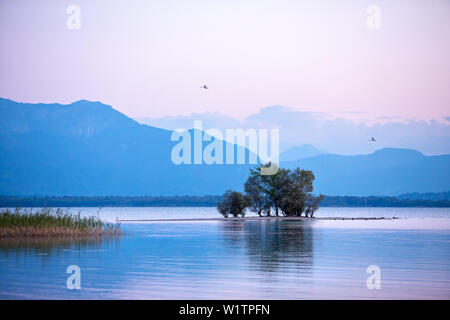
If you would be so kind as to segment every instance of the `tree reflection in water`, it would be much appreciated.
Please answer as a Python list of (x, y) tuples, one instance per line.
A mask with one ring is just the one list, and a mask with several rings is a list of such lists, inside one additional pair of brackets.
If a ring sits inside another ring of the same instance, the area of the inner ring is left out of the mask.
[(313, 263), (313, 228), (309, 222), (297, 221), (227, 221), (222, 224), (223, 229), (224, 239), (228, 246), (233, 249), (245, 248), (246, 255), (249, 259), (249, 267), (254, 270), (265, 274), (265, 279), (269, 281), (271, 277), (288, 277), (292, 276), (296, 279), (311, 279), (311, 275)]

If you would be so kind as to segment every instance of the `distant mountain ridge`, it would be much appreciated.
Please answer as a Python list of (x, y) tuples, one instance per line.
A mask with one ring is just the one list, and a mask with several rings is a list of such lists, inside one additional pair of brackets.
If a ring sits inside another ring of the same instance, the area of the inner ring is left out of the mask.
[(317, 191), (329, 195), (346, 196), (350, 195), (367, 196), (394, 196), (405, 193), (416, 192), (439, 192), (450, 189), (450, 155), (426, 156), (416, 150), (405, 149), (385, 148), (366, 155), (345, 156), (332, 154), (320, 155), (295, 161), (282, 163), (282, 167), (290, 168), (299, 167), (313, 171), (316, 176), (315, 187)]
[[(250, 165), (176, 165), (172, 163), (170, 155), (175, 142), (170, 141), (171, 131), (140, 124), (112, 108), (99, 102), (78, 101), (68, 105), (19, 103), (6, 99), (0, 99), (0, 195), (26, 196), (30, 195), (61, 196), (137, 196), (146, 195), (157, 196), (222, 194), (226, 189), (242, 190)], [(280, 166), (290, 168), (299, 167), (313, 170), (316, 177), (315, 192), (330, 195), (352, 195), (359, 196), (378, 195), (389, 196), (415, 192), (440, 192), (450, 190), (450, 155), (426, 156), (414, 150), (389, 148), (366, 155), (344, 156), (333, 154), (320, 154), (293, 161), (281, 162)]]
[(171, 132), (140, 124), (108, 106), (98, 102), (78, 101), (68, 105), (19, 103), (5, 99), (0, 99), (0, 194), (7, 195), (167, 195), (189, 194), (193, 195), (220, 194), (227, 188), (240, 189), (249, 170), (249, 165), (175, 165), (171, 160), (171, 151), (176, 142), (171, 142)]
[(285, 151), (280, 154), (280, 161), (293, 161), (302, 159), (328, 153), (328, 152), (318, 149), (313, 146), (309, 144), (304, 144), (304, 145), (292, 147)]

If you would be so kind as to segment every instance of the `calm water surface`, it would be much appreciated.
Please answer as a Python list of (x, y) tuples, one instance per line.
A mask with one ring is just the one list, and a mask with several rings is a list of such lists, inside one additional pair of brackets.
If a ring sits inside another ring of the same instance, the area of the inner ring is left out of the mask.
[[(56, 240), (0, 240), (0, 299), (51, 299), (55, 298), (80, 299), (397, 299), (450, 299), (450, 209), (414, 208), (320, 208), (317, 217), (398, 217), (403, 219), (379, 221), (234, 221), (130, 223), (121, 225), (128, 234), (116, 239), (87, 239), (82, 241)], [(119, 219), (198, 218), (217, 217), (216, 208), (103, 208), (98, 213), (101, 218), (108, 221)], [(81, 290), (66, 289), (66, 269), (70, 264), (81, 267)], [(381, 289), (369, 290), (366, 285), (367, 276), (366, 270), (371, 264), (381, 267)], [(71, 211), (87, 215), (98, 214), (96, 208), (72, 208)]]

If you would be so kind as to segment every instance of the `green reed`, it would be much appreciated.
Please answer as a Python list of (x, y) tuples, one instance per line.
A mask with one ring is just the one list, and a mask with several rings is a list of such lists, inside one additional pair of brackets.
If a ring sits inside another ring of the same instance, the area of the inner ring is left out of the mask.
[(6, 209), (0, 209), (0, 237), (27, 237), (50, 236), (85, 236), (108, 235), (121, 235), (120, 224), (108, 223), (103, 222), (98, 216), (85, 217), (81, 217), (80, 213), (76, 214), (72, 214), (66, 209), (61, 209), (45, 208), (34, 210), (20, 209), (18, 208), (13, 211)]

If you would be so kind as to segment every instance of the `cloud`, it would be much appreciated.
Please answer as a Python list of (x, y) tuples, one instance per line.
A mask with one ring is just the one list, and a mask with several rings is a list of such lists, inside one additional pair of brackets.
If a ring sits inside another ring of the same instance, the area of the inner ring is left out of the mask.
[[(141, 123), (172, 130), (176, 128), (192, 128), (194, 120), (203, 120), (203, 129), (216, 128), (220, 130), (240, 128), (263, 128), (267, 129), (280, 128), (280, 146), (281, 152), (293, 146), (309, 144), (332, 153), (345, 154), (353, 154), (370, 153), (378, 149), (387, 147), (398, 148), (412, 148), (429, 155), (450, 153), (450, 117), (426, 121), (392, 117), (370, 118), (364, 113), (346, 113), (338, 114), (305, 112), (284, 106), (276, 105), (263, 108), (257, 113), (253, 114), (241, 121), (219, 113), (212, 113), (192, 114), (188, 116), (176, 116), (148, 119), (139, 119)], [(369, 143), (369, 138), (373, 136), (378, 141)]]

